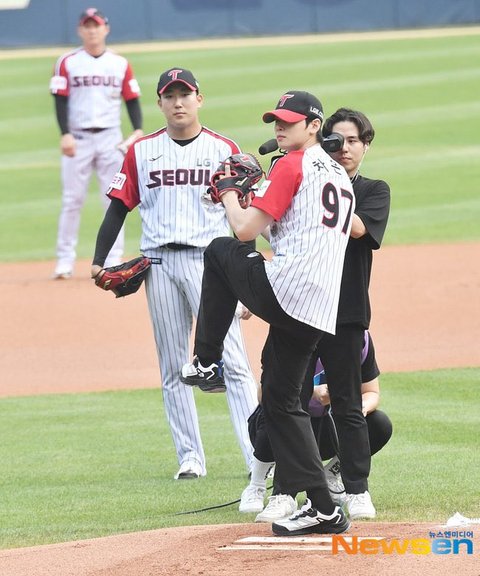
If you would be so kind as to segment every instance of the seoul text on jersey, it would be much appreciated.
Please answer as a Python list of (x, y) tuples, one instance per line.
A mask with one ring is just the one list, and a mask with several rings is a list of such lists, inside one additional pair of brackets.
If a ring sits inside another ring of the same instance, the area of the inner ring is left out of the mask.
[(150, 182), (146, 185), (148, 189), (164, 186), (191, 185), (204, 185), (208, 186), (210, 182), (210, 176), (211, 174), (209, 169), (184, 169), (180, 168), (175, 170), (171, 169), (156, 170), (149, 173), (149, 178)]
[(90, 86), (109, 86), (117, 88), (121, 88), (121, 83), (120, 79), (114, 76), (105, 76), (96, 75), (92, 76), (73, 76), (73, 87)]

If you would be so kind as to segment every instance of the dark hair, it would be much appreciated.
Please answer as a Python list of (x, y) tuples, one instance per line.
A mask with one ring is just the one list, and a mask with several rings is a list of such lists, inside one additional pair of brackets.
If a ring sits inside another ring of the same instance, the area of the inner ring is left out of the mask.
[(333, 126), (337, 123), (346, 121), (354, 123), (357, 127), (359, 134), (359, 139), (365, 144), (369, 144), (373, 141), (375, 134), (374, 128), (368, 118), (362, 112), (346, 108), (340, 108), (326, 120), (322, 132), (324, 137), (331, 135), (333, 131)]
[(312, 116), (314, 115), (310, 116), (307, 116), (306, 120), (305, 118), (306, 126), (307, 126), (315, 120), (320, 120), (320, 127), (316, 134), (317, 141), (321, 144), (323, 143), (322, 128), (322, 120), (316, 116)]

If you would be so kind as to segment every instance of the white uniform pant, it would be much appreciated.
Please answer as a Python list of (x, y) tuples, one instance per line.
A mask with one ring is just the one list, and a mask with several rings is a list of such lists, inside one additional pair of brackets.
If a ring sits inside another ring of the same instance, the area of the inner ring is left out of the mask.
[[(106, 194), (115, 173), (120, 169), (123, 159), (123, 155), (116, 147), (122, 140), (122, 135), (119, 128), (109, 128), (96, 133), (85, 131), (77, 131), (73, 133), (77, 143), (76, 154), (72, 157), (62, 156), (61, 167), (62, 189), (62, 206), (59, 219), (57, 239), (57, 272), (72, 271), (76, 257), (76, 249), (80, 224), (81, 210), (86, 199), (92, 172), (96, 170), (104, 211), (108, 208), (110, 201)], [(122, 228), (113, 247), (108, 256), (105, 266), (117, 264), (121, 262), (124, 244), (124, 228)]]
[[(153, 264), (146, 281), (146, 292), (155, 338), (161, 374), (164, 405), (177, 454), (179, 464), (195, 462), (201, 465), (204, 474), (206, 472), (205, 456), (201, 438), (193, 388), (182, 383), (179, 378), (182, 365), (191, 361), (189, 346), (193, 322), (199, 307), (203, 269), (203, 249), (196, 248), (179, 251), (161, 249), (147, 255), (161, 259), (161, 264)], [(232, 422), (248, 469), (250, 469), (253, 451), (248, 432), (247, 420), (257, 405), (256, 385), (249, 364), (240, 328), (240, 321), (236, 316), (226, 338), (223, 358), (225, 369), (226, 395)]]

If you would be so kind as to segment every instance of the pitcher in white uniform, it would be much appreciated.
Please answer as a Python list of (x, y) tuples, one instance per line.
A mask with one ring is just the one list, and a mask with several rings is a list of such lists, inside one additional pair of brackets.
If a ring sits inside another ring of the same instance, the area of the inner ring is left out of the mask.
[[(56, 63), (49, 89), (54, 96), (56, 116), (61, 133), (60, 145), (62, 153), (61, 169), (62, 189), (62, 205), (57, 234), (57, 259), (54, 275), (56, 279), (68, 278), (73, 275), (80, 222), (81, 210), (86, 198), (90, 179), (94, 170), (97, 174), (102, 201), (105, 210), (110, 202), (106, 193), (112, 179), (122, 162), (125, 151), (142, 133), (142, 115), (139, 100), (140, 90), (129, 62), (123, 57), (106, 48), (106, 38), (110, 30), (107, 18), (95, 8), (89, 8), (79, 18), (78, 33), (83, 43), (82, 47), (61, 56)], [(121, 105), (122, 99), (126, 102), (127, 109), (134, 132), (124, 141), (121, 130)], [(119, 264), (122, 258), (124, 238), (122, 230), (108, 258), (107, 265)]]
[[(235, 190), (226, 191), (221, 198), (231, 226), (239, 240), (224, 237), (214, 240), (206, 250), (201, 302), (195, 336), (194, 361), (182, 367), (182, 379), (194, 386), (201, 383), (208, 369), (210, 381), (214, 372), (218, 381), (222, 381), (221, 366), (224, 338), (234, 314), (237, 299), (271, 326), (262, 353), (262, 402), (266, 428), (276, 462), (275, 481), (282, 493), (289, 494), (306, 491), (308, 500), (296, 514), (271, 526), (275, 534), (291, 536), (311, 533), (340, 533), (349, 528), (349, 522), (341, 508), (332, 502), (308, 413), (302, 409), (300, 395), (310, 359), (324, 332), (335, 332), (343, 262), (355, 204), (351, 183), (344, 169), (323, 150), (319, 140), (323, 114), (321, 102), (309, 92), (291, 91), (281, 97), (275, 110), (265, 113), (264, 122), (275, 122), (275, 135), (279, 147), (287, 152), (273, 166), (249, 207), (242, 209)], [(269, 225), (273, 258), (269, 261), (240, 241), (255, 238)]]
[[(112, 182), (109, 193), (112, 202), (99, 231), (92, 269), (92, 278), (101, 270), (108, 252), (129, 211), (138, 206), (142, 223), (141, 252), (152, 260), (152, 268), (146, 280), (146, 291), (159, 359), (164, 404), (180, 466), (174, 477), (178, 479), (196, 478), (206, 475), (207, 469), (193, 389), (180, 382), (179, 373), (182, 366), (188, 359), (193, 317), (197, 315), (200, 299), (204, 250), (214, 238), (230, 234), (230, 228), (222, 205), (213, 204), (207, 192), (211, 175), (221, 161), (240, 150), (235, 142), (201, 125), (198, 114), (204, 100), (197, 82), (190, 70), (172, 68), (161, 74), (157, 89), (159, 106), (166, 117), (167, 126), (138, 140), (127, 153), (122, 167)], [(256, 403), (256, 385), (249, 366), (240, 329), (240, 319), (236, 317), (227, 336), (224, 356), (225, 362), (226, 395), (234, 428), (249, 471), (253, 449), (248, 435), (247, 420)]]

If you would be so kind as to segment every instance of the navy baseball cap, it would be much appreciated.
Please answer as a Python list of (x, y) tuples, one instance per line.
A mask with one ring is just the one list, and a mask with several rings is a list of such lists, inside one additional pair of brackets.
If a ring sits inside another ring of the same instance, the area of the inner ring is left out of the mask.
[(270, 123), (277, 119), (289, 123), (293, 123), (308, 119), (313, 119), (317, 118), (323, 121), (323, 108), (321, 103), (313, 94), (303, 91), (290, 91), (281, 96), (274, 111), (269, 111), (263, 114), (263, 122)]
[(193, 91), (199, 91), (199, 84), (191, 71), (180, 68), (171, 68), (161, 74), (157, 87), (157, 94), (160, 95), (173, 83), (180, 82), (184, 84)]
[(87, 9), (81, 14), (79, 22), (80, 25), (84, 25), (88, 20), (94, 20), (97, 24), (101, 25), (105, 24), (106, 26), (108, 23), (108, 18), (103, 15), (98, 9), (92, 7)]

